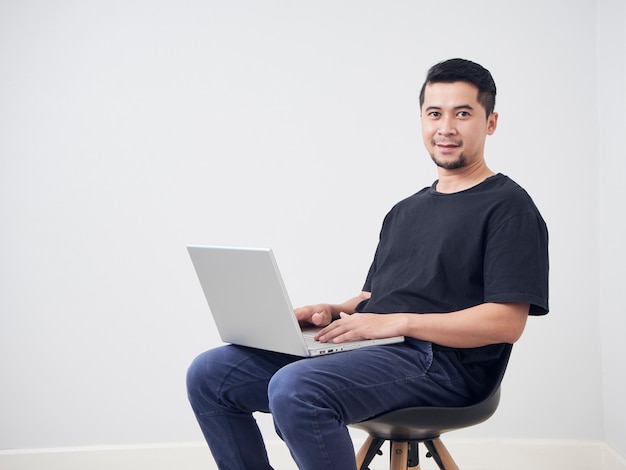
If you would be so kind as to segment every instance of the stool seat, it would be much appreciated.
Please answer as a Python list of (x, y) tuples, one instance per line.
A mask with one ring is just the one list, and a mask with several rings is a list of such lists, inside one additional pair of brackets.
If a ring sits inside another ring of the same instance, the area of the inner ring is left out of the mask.
[(395, 410), (362, 422), (351, 424), (350, 427), (361, 429), (376, 438), (387, 440), (413, 440), (422, 441), (436, 438), (446, 432), (472, 426), (485, 421), (495, 413), (500, 400), (500, 388), (498, 387), (489, 397), (474, 405), (462, 407), (415, 407)]

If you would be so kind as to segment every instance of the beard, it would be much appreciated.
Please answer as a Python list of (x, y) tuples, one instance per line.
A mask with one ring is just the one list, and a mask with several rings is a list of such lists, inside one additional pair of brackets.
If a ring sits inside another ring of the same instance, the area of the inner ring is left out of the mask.
[(463, 152), (454, 160), (442, 159), (437, 159), (436, 152), (437, 145), (443, 144), (446, 145), (454, 145), (458, 147), (463, 147), (464, 143), (461, 139), (445, 138), (432, 138), (431, 144), (433, 147), (433, 151), (430, 155), (432, 160), (438, 167), (449, 170), (453, 170), (465, 167), (467, 163), (467, 158)]
[(457, 159), (452, 161), (444, 161), (437, 159), (435, 155), (431, 153), (431, 158), (435, 164), (439, 167), (444, 169), (451, 170), (462, 168), (466, 165), (466, 157), (462, 152)]

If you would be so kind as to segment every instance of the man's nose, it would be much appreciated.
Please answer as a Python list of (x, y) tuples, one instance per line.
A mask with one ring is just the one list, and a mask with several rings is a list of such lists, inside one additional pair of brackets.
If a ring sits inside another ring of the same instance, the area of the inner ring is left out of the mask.
[(446, 116), (439, 121), (440, 125), (438, 133), (442, 135), (450, 135), (456, 133), (456, 130), (454, 120), (452, 117)]

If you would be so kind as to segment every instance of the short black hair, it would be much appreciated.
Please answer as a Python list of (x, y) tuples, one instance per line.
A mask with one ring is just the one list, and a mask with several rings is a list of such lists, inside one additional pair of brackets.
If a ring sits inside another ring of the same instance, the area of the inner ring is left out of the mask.
[(420, 92), (420, 110), (423, 105), (426, 85), (433, 83), (450, 83), (460, 81), (469, 83), (477, 87), (478, 91), (478, 101), (485, 109), (487, 117), (491, 115), (495, 108), (496, 92), (496, 85), (490, 72), (482, 66), (469, 60), (458, 58), (454, 58), (438, 63), (430, 68), (425, 81)]

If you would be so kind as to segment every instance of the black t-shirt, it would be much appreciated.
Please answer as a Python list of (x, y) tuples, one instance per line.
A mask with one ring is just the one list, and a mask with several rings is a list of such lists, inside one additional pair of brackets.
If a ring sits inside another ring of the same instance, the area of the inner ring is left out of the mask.
[[(374, 260), (370, 268), (363, 290), (371, 292), (371, 298), (357, 306), (357, 312), (388, 313), (446, 313), (471, 307), (487, 302), (529, 302), (531, 314), (540, 315), (548, 313), (548, 234), (545, 222), (529, 195), (516, 183), (502, 174), (498, 174), (467, 190), (450, 194), (436, 192), (436, 183), (395, 205), (385, 218)], [(505, 345), (493, 345), (480, 348), (456, 349), (433, 345), (434, 349), (450, 356), (462, 372), (471, 388), (480, 393), (489, 372), (508, 349)]]

